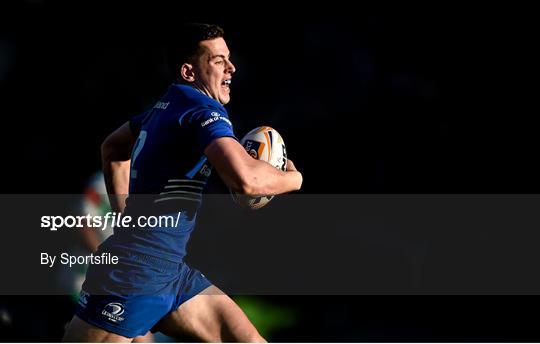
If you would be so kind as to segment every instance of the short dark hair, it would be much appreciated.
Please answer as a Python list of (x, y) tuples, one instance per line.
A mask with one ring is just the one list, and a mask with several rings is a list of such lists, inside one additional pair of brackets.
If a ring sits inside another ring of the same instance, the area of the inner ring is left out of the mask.
[(173, 74), (175, 79), (178, 77), (179, 68), (185, 63), (194, 63), (199, 54), (199, 44), (201, 41), (224, 37), (224, 30), (219, 26), (211, 24), (193, 23), (189, 23), (182, 26), (178, 36), (174, 37), (174, 42), (167, 48), (167, 62)]

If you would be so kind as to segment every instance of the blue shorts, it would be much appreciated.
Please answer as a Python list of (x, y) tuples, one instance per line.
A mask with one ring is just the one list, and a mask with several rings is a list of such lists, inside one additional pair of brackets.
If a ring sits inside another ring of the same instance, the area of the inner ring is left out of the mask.
[(138, 254), (121, 257), (119, 264), (110, 266), (90, 266), (80, 294), (76, 315), (88, 323), (110, 332), (130, 338), (144, 335), (156, 325), (160, 320), (171, 312), (176, 310), (180, 305), (212, 285), (198, 270), (192, 269), (185, 263), (175, 263), (158, 258)]

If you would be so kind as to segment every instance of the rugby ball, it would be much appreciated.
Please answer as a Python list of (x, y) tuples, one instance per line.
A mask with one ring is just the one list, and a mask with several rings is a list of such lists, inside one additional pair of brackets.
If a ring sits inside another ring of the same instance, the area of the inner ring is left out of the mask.
[[(282, 171), (286, 171), (287, 161), (287, 156), (285, 144), (280, 134), (273, 128), (266, 126), (262, 126), (252, 130), (245, 135), (240, 142), (250, 156), (255, 159), (267, 162), (276, 168)], [(234, 201), (241, 206), (249, 208), (254, 210), (259, 209), (266, 205), (275, 196), (259, 196), (255, 197), (231, 192)]]

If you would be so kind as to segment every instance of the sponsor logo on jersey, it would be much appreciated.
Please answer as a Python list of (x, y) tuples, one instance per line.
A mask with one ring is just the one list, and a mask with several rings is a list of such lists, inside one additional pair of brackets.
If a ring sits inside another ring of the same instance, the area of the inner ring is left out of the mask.
[(124, 320), (125, 318), (120, 316), (124, 313), (124, 306), (120, 303), (114, 302), (106, 305), (103, 310), (101, 314), (105, 316), (110, 320), (114, 322), (119, 322)]
[(158, 101), (154, 106), (154, 108), (159, 109), (165, 110), (169, 106), (170, 102), (164, 102)]
[(211, 115), (212, 117), (208, 119), (201, 123), (201, 127), (204, 127), (219, 120), (222, 120), (229, 124), (231, 127), (232, 125), (232, 124), (228, 118), (222, 116), (217, 112), (212, 112)]

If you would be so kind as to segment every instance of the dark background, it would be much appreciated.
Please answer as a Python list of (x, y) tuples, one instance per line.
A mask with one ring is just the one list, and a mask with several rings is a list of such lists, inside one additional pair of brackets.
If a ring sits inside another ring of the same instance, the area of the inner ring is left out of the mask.
[[(340, 4), (303, 5), (293, 10), (290, 4), (270, 3), (235, 6), (229, 3), (195, 5), (182, 2), (114, 5), (85, 2), (75, 4), (47, 1), (29, 1), (0, 5), (0, 108), (2, 123), (2, 193), (80, 193), (88, 177), (100, 167), (99, 145), (110, 132), (136, 114), (153, 105), (171, 81), (162, 56), (163, 45), (174, 40), (176, 26), (183, 21), (216, 22), (224, 27), (237, 71), (233, 79), (231, 103), (227, 106), (238, 137), (258, 125), (271, 125), (284, 137), (291, 158), (305, 175), (302, 193), (539, 193), (537, 82), (536, 25), (530, 9), (488, 8), (396, 8), (374, 9), (346, 7)], [(269, 298), (274, 303), (292, 305), (302, 313), (300, 324), (273, 340), (292, 341), (515, 341), (540, 339), (527, 309), (538, 309), (537, 297), (441, 297), (293, 296)], [(7, 340), (59, 340), (59, 324), (72, 315), (69, 302), (55, 298), (3, 298), (7, 308), (29, 319), (5, 331)], [(215, 175), (211, 191), (226, 191)], [(28, 317), (31, 308), (40, 308), (39, 316)], [(31, 322), (34, 330), (22, 331)]]

